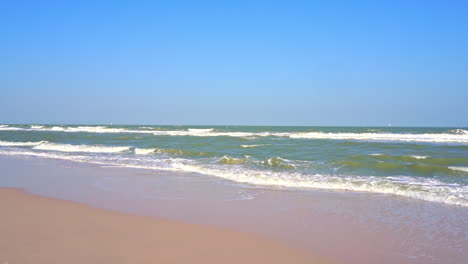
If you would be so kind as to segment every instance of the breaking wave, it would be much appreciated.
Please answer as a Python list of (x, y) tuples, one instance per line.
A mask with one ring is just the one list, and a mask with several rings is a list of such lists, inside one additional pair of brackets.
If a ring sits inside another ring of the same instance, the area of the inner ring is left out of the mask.
[(47, 143), (43, 143), (37, 145), (33, 147), (33, 149), (40, 150), (46, 150), (64, 152), (77, 152), (100, 153), (116, 153), (120, 152), (129, 151), (132, 147), (125, 146), (121, 147), (111, 146), (87, 145), (73, 145), (67, 144)]
[(27, 155), (47, 158), (64, 159), (73, 161), (134, 168), (188, 172), (193, 172), (218, 177), (240, 183), (267, 187), (280, 188), (320, 189), (365, 192), (391, 194), (423, 200), (463, 206), (468, 207), (468, 186), (451, 183), (445, 183), (436, 179), (406, 176), (377, 177), (373, 176), (359, 176), (312, 174), (305, 174), (296, 172), (278, 171), (269, 171), (250, 169), (243, 166), (207, 165), (199, 164), (193, 160), (177, 158), (165, 158), (161, 159), (142, 156), (131, 159), (126, 156), (115, 155), (111, 156), (87, 156), (72, 154), (64, 154), (36, 152), (18, 149), (0, 149), (0, 154), (7, 155)]
[(421, 134), (399, 133), (379, 133), (375, 132), (357, 133), (341, 133), (309, 132), (271, 132), (273, 131), (257, 132), (225, 131), (217, 131), (212, 128), (192, 128), (177, 130), (164, 130), (146, 129), (149, 127), (140, 127), (140, 129), (134, 129), (100, 126), (55, 126), (51, 127), (41, 126), (31, 126), (31, 128), (12, 127), (7, 125), (1, 125), (0, 131), (39, 131), (80, 133), (131, 133), (148, 134), (158, 136), (183, 136), (206, 137), (234, 137), (245, 138), (268, 137), (284, 137), (296, 139), (311, 139), (334, 140), (370, 141), (383, 142), (399, 142), (434, 143), (449, 143), (468, 144), (468, 131), (461, 129), (450, 130), (445, 133), (429, 133)]
[(280, 157), (276, 157), (274, 158), (269, 158), (262, 161), (257, 161), (257, 164), (267, 167), (279, 169), (292, 169), (296, 168), (296, 167), (291, 160), (285, 159)]
[(291, 138), (312, 139), (323, 139), (346, 140), (376, 141), (383, 142), (389, 141), (410, 142), (440, 143), (459, 143), (468, 144), (468, 134), (403, 134), (381, 133), (334, 133), (312, 132), (306, 132), (304, 133), (295, 133), (290, 135)]
[(223, 156), (222, 158), (217, 161), (222, 164), (235, 165), (244, 164), (246, 161), (246, 159), (238, 158), (234, 158), (227, 156)]
[(243, 148), (253, 148), (257, 147), (266, 146), (266, 144), (252, 144), (250, 145), (239, 145)]
[(40, 145), (46, 143), (47, 143), (47, 141), (29, 142), (14, 142), (4, 141), (0, 141), (0, 146), (9, 146), (26, 147), (30, 147)]
[(146, 155), (151, 154), (155, 152), (155, 149), (149, 148), (148, 149), (142, 148), (135, 148), (134, 150), (135, 154), (140, 155)]
[(459, 129), (452, 129), (454, 130), (450, 130), (444, 133), (452, 134), (461, 135), (468, 135), (468, 131), (467, 130)]
[(468, 172), (468, 167), (452, 166), (447, 167), (452, 170), (466, 172)]

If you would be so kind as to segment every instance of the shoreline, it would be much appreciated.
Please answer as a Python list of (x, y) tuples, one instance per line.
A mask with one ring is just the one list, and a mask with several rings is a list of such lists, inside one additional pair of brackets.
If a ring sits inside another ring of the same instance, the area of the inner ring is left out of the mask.
[(197, 225), (114, 212), (95, 208), (74, 202), (59, 200), (31, 194), (12, 188), (0, 188), (0, 207), (3, 216), (0, 226), (0, 263), (7, 263), (159, 263), (302, 263), (326, 263), (303, 251), (291, 248), (258, 236), (214, 227)]
[(366, 264), (377, 263), (464, 263), (468, 241), (464, 235), (467, 229), (468, 210), (462, 207), (446, 205), (387, 195), (347, 192), (274, 190), (250, 187), (198, 174), (186, 174), (117, 167), (110, 167), (93, 164), (33, 157), (0, 156), (1, 173), (0, 186), (18, 188), (37, 195), (84, 204), (96, 208), (129, 214), (231, 230), (260, 236), (279, 243), (323, 257), (336, 263)]

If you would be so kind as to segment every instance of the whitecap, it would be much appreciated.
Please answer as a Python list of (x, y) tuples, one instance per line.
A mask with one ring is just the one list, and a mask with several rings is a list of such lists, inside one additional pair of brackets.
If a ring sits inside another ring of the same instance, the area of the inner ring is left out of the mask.
[(151, 154), (155, 152), (155, 149), (151, 148), (135, 148), (134, 150), (135, 154), (140, 155), (146, 155)]
[(243, 148), (252, 148), (256, 147), (265, 146), (265, 144), (253, 144), (251, 145), (239, 145)]
[(67, 144), (47, 143), (43, 143), (45, 144), (40, 144), (32, 148), (34, 149), (41, 150), (46, 150), (64, 152), (77, 152), (100, 153), (113, 153), (122, 152), (130, 150), (130, 147), (126, 146), (111, 146), (89, 145), (73, 145)]
[(452, 170), (459, 171), (468, 172), (468, 167), (454, 166), (449, 166), (448, 168)]
[[(197, 173), (218, 177), (240, 183), (266, 187), (279, 188), (320, 189), (347, 191), (365, 192), (391, 194), (429, 201), (463, 206), (468, 207), (468, 186), (463, 186), (438, 180), (419, 177), (403, 176), (381, 177), (365, 176), (311, 174), (305, 174), (297, 172), (274, 171), (250, 169), (243, 166), (229, 166), (214, 164), (200, 164), (193, 160), (178, 158), (160, 159), (152, 157), (140, 156), (134, 159), (130, 159), (126, 156), (115, 155), (111, 156), (89, 156), (65, 153), (61, 154), (50, 152), (45, 153), (22, 150), (16, 150), (0, 149), (0, 154), (9, 155), (28, 155), (49, 158), (54, 158), (105, 165), (110, 165), (133, 168), (179, 171)], [(459, 170), (468, 171), (467, 167), (451, 167)]]
[(47, 141), (29, 142), (14, 142), (4, 141), (0, 141), (0, 146), (15, 146), (22, 147), (35, 146), (40, 145), (44, 143), (47, 143)]
[(417, 159), (426, 159), (430, 156), (425, 156), (415, 155), (410, 155), (410, 157)]

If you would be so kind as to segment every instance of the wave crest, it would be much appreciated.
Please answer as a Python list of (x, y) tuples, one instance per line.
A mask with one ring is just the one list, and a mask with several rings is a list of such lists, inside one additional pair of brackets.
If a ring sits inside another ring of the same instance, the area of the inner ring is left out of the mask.
[(246, 159), (238, 158), (234, 158), (227, 156), (223, 156), (222, 158), (217, 161), (222, 164), (235, 165), (244, 164), (246, 161)]
[(4, 141), (0, 141), (0, 146), (15, 146), (22, 147), (20, 146), (29, 147), (36, 146), (45, 143), (47, 143), (47, 141), (29, 142), (14, 142)]
[(87, 145), (72, 145), (68, 144), (48, 143), (44, 143), (33, 147), (33, 149), (40, 150), (44, 150), (64, 152), (77, 152), (100, 153), (115, 153), (129, 151), (132, 147), (124, 146), (121, 147), (113, 146)]
[(155, 151), (155, 149), (151, 148), (145, 149), (147, 148), (135, 148), (134, 151), (136, 155), (144, 155), (153, 154)]
[(123, 133), (148, 134), (158, 136), (183, 136), (206, 137), (231, 137), (246, 138), (250, 139), (258, 137), (284, 137), (296, 139), (312, 139), (335, 140), (367, 141), (384, 142), (399, 142), (434, 143), (449, 143), (468, 144), (468, 131), (461, 129), (450, 130), (445, 133), (408, 134), (404, 133), (372, 133), (368, 132), (364, 133), (310, 132), (271, 132), (273, 131), (257, 132), (227, 131), (217, 131), (212, 128), (193, 128), (177, 130), (165, 130), (143, 129), (139, 129), (117, 128), (102, 126), (67, 126), (41, 127), (37, 126), (28, 129), (3, 125), (0, 130), (5, 131), (13, 131), (17, 130), (26, 131), (40, 131), (81, 133)]
[(450, 134), (461, 135), (468, 135), (468, 131), (467, 130), (459, 129), (452, 129), (454, 130), (450, 130), (444, 133)]
[(243, 167), (237, 167), (217, 165), (210, 166), (197, 164), (192, 160), (176, 158), (168, 158), (159, 159), (151, 157), (141, 157), (137, 159), (130, 159), (125, 156), (96, 156), (91, 158), (79, 155), (36, 152), (21, 150), (14, 150), (0, 149), (0, 154), (7, 155), (26, 155), (47, 158), (64, 159), (79, 162), (87, 162), (99, 164), (134, 168), (194, 172), (218, 177), (240, 183), (271, 187), (309, 189), (320, 189), (365, 192), (391, 194), (418, 199), (468, 207), (468, 187), (455, 184), (445, 183), (435, 179), (405, 176), (391, 177), (357, 176), (312, 174), (303, 174), (295, 172), (254, 170)]
[(273, 168), (288, 169), (293, 169), (297, 167), (292, 163), (292, 161), (279, 157), (274, 157), (276, 158), (270, 158), (262, 161), (256, 162), (260, 165), (267, 167)]

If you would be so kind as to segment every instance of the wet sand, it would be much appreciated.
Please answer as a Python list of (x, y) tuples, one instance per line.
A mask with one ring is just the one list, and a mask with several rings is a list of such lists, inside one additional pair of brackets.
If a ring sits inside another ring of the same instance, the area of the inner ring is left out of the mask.
[(113, 212), (94, 208), (78, 203), (42, 197), (11, 188), (0, 188), (0, 209), (2, 213), (0, 224), (0, 263), (85, 263), (89, 264), (94, 263), (324, 263), (306, 252), (294, 249), (254, 235), (207, 226), (188, 224), (141, 216)]
[(290, 190), (259, 188), (237, 184), (214, 177), (198, 174), (102, 166), (101, 165), (25, 156), (0, 156), (0, 187), (10, 187), (22, 189), (32, 193), (61, 200), (73, 201), (96, 208), (129, 214), (217, 228), (250, 234), (289, 247), (338, 263), (357, 264), (394, 263), (435, 264), (443, 263), (452, 264), (466, 263), (468, 249), (467, 229), (468, 208), (427, 202), (390, 195), (365, 193), (307, 190)]

